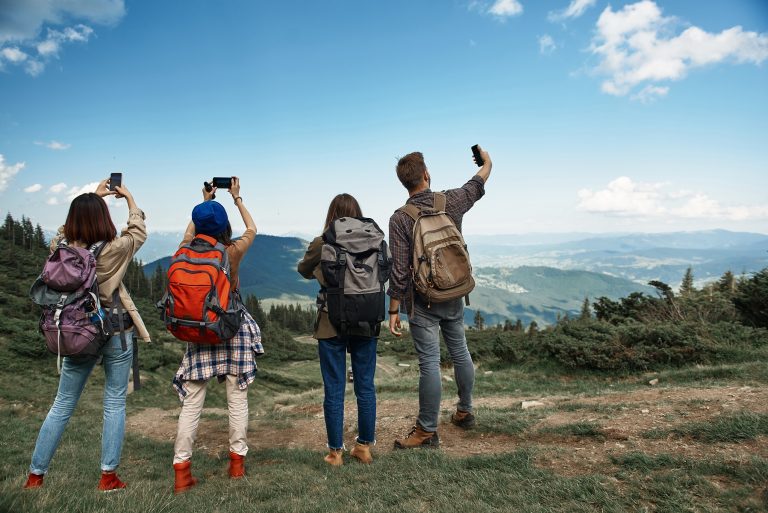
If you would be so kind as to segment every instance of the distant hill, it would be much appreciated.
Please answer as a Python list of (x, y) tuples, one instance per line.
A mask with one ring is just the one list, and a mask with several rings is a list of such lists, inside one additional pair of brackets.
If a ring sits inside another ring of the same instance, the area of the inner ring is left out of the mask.
[[(524, 322), (551, 323), (560, 315), (578, 313), (585, 295), (594, 300), (601, 296), (617, 299), (636, 291), (654, 293), (646, 284), (651, 280), (661, 280), (673, 286), (678, 285), (687, 267), (691, 266), (698, 283), (718, 278), (728, 269), (737, 274), (757, 271), (768, 266), (768, 236), (760, 234), (715, 231), (660, 234), (628, 234), (596, 236), (580, 240), (569, 240), (564, 233), (557, 244), (530, 244), (532, 238), (526, 238), (521, 246), (511, 245), (512, 236), (504, 236), (500, 244), (469, 244), (478, 287), (471, 295), (471, 304), (466, 313), (466, 323), (472, 325), (474, 312), (479, 309), (489, 325), (519, 318)], [(296, 273), (296, 264), (306, 251), (307, 242), (299, 238), (259, 235), (240, 266), (241, 288), (244, 294), (253, 294), (262, 299), (279, 299), (287, 301), (310, 300), (317, 294), (317, 282), (304, 280)], [(160, 238), (150, 233), (150, 240), (159, 238), (157, 247), (171, 245), (163, 251), (169, 254), (176, 249), (181, 234)], [(145, 265), (145, 272), (151, 275), (157, 265), (167, 268), (170, 256)]]
[(601, 235), (583, 239), (545, 244), (529, 244), (529, 237), (523, 237), (520, 244), (515, 244), (513, 236), (501, 236), (495, 244), (486, 239), (481, 243), (470, 246), (474, 265), (497, 267), (545, 266), (563, 269), (575, 269), (592, 271), (625, 278), (644, 284), (651, 280), (661, 280), (673, 286), (678, 286), (688, 266), (692, 267), (695, 279), (700, 284), (717, 278), (729, 269), (736, 274), (755, 272), (768, 266), (768, 235), (756, 233), (734, 232), (723, 230), (650, 234)]
[[(306, 251), (307, 243), (300, 239), (292, 237), (281, 237), (259, 234), (240, 265), (240, 287), (243, 295), (253, 294), (260, 298), (287, 298), (291, 296), (314, 297), (318, 289), (317, 282), (305, 280), (296, 272), (296, 265)], [(149, 263), (144, 266), (145, 273), (150, 276), (158, 265), (167, 270), (170, 260), (170, 256)]]
[(480, 310), (487, 324), (495, 324), (508, 319), (513, 320), (520, 318), (526, 325), (534, 319), (539, 325), (553, 323), (558, 315), (574, 315), (578, 313), (585, 297), (589, 297), (590, 303), (602, 295), (616, 300), (633, 292), (654, 293), (653, 289), (626, 279), (588, 271), (564, 270), (539, 266), (525, 266), (516, 268), (475, 268), (476, 288), (470, 295), (471, 305), (465, 315), (465, 323), (473, 325), (474, 311)]

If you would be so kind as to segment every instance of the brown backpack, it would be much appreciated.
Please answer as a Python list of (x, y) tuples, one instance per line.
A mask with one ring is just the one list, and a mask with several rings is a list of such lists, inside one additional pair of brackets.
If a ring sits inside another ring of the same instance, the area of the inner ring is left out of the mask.
[(414, 289), (429, 303), (434, 302), (438, 303), (464, 297), (468, 306), (468, 295), (473, 289), (475, 285), (466, 245), (462, 235), (452, 220), (445, 212), (446, 198), (445, 193), (434, 193), (434, 208), (420, 208), (411, 204), (407, 204), (399, 209), (414, 219), (412, 262), (411, 266)]

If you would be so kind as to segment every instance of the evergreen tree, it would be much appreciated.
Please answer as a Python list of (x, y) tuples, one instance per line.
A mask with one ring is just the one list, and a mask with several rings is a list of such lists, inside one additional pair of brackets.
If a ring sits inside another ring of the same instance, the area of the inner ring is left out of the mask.
[(579, 319), (582, 320), (587, 320), (591, 318), (591, 312), (589, 300), (588, 296), (585, 296), (581, 309)]
[(688, 296), (692, 295), (695, 291), (694, 284), (694, 279), (692, 269), (689, 265), (686, 271), (681, 284), (680, 289), (680, 296)]
[(34, 246), (43, 249), (47, 249), (47, 243), (45, 239), (45, 236), (40, 225), (38, 223), (35, 227), (34, 236)]
[(512, 331), (514, 327), (512, 323), (509, 319), (506, 319), (504, 323), (503, 330), (504, 331)]
[(728, 269), (723, 275), (717, 282), (717, 290), (729, 296), (733, 294), (736, 289), (736, 282), (734, 274)]
[(474, 318), (474, 328), (478, 330), (483, 330), (484, 328), (484, 319), (480, 311), (478, 309), (475, 313)]
[(538, 332), (538, 325), (535, 320), (532, 320), (528, 328), (528, 334), (529, 336), (533, 336), (537, 334)]
[(523, 332), (523, 325), (521, 319), (518, 318), (514, 326), (513, 331), (519, 332)]

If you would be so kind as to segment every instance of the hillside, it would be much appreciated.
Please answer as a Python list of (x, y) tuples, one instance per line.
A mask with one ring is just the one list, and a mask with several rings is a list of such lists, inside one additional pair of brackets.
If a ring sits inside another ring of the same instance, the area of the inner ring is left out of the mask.
[(502, 323), (507, 319), (513, 320), (518, 319), (527, 324), (534, 320), (539, 324), (552, 324), (558, 316), (572, 315), (578, 312), (585, 297), (593, 300), (602, 296), (614, 299), (628, 295), (633, 292), (652, 293), (651, 288), (625, 279), (588, 271), (564, 270), (539, 266), (525, 266), (516, 268), (475, 268), (476, 288), (470, 295), (471, 305), (465, 315), (465, 322), (471, 326), (475, 310), (480, 310), (488, 325)]

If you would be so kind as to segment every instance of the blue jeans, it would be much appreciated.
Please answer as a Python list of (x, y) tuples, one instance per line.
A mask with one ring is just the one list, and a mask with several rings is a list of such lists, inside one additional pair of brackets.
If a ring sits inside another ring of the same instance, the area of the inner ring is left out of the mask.
[(322, 339), (317, 342), (324, 387), (324, 415), (328, 440), (328, 448), (333, 449), (341, 449), (343, 445), (344, 398), (346, 385), (346, 352), (348, 347), (351, 356), (354, 390), (357, 399), (358, 413), (358, 442), (371, 443), (375, 441), (376, 401), (374, 379), (376, 364), (376, 354), (377, 338), (349, 337), (349, 346), (346, 340), (336, 337), (329, 339)]
[(457, 409), (463, 411), (472, 412), (472, 400), (475, 372), (472, 359), (467, 347), (464, 328), (464, 310), (463, 297), (451, 301), (440, 303), (432, 303), (429, 308), (417, 299), (409, 321), (411, 333), (418, 356), (420, 368), (419, 391), (419, 408), (418, 423), (426, 431), (436, 431), (438, 426), (441, 396), (440, 347), (440, 336), (441, 332), (453, 364), (455, 381), (457, 386), (458, 398)]
[[(126, 336), (127, 342), (127, 351), (122, 350), (120, 337), (117, 335), (109, 339), (102, 350), (105, 377), (101, 467), (102, 471), (114, 471), (119, 465), (124, 436), (127, 389), (132, 360), (132, 332), (127, 332)], [(53, 404), (47, 415), (38, 435), (30, 467), (30, 473), (41, 475), (46, 473), (67, 424), (76, 406), (86, 382), (97, 360), (93, 358), (74, 358), (64, 357), (58, 391)]]

